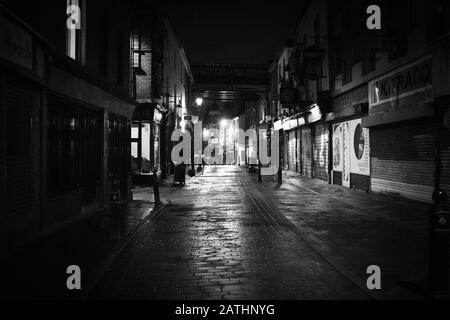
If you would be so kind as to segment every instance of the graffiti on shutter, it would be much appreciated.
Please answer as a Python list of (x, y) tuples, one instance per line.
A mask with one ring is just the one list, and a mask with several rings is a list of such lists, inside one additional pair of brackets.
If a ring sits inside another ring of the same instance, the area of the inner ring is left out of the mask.
[(328, 125), (318, 125), (315, 127), (314, 150), (315, 177), (327, 181), (328, 179), (328, 140), (329, 134)]

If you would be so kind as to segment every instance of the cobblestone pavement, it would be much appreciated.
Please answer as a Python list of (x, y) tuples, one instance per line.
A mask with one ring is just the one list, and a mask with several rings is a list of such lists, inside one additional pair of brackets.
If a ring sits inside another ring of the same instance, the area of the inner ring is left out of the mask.
[[(279, 187), (272, 181), (257, 183), (255, 175), (235, 166), (213, 166), (205, 168), (205, 173), (190, 180), (185, 187), (173, 187), (166, 183), (161, 189), (162, 200), (168, 204), (167, 210), (149, 219), (140, 227), (91, 292), (90, 298), (157, 299), (355, 299), (420, 297), (420, 284), (422, 279), (426, 244), (424, 237), (426, 228), (426, 206), (353, 191), (293, 175), (286, 175), (283, 186)], [(365, 270), (371, 264), (381, 265), (383, 290), (376, 292), (367, 290)], [(401, 288), (400, 283), (408, 284)]]

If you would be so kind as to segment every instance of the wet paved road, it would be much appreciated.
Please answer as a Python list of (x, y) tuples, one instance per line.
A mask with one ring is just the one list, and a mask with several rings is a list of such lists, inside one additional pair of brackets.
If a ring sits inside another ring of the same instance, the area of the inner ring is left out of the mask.
[(166, 210), (144, 223), (97, 284), (89, 297), (96, 298), (152, 299), (371, 299), (368, 292), (344, 270), (327, 259), (312, 245), (302, 237), (301, 231), (282, 214), (268, 203), (264, 190), (259, 189), (254, 178), (240, 168), (231, 166), (206, 167), (204, 175), (195, 177), (183, 188), (166, 188), (165, 202), (170, 202)]

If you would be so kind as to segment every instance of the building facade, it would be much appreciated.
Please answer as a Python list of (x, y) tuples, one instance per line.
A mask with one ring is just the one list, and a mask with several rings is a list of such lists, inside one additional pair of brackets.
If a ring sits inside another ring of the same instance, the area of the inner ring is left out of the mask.
[(346, 6), (333, 10), (335, 14), (330, 17), (330, 36), (336, 48), (332, 61), (333, 114), (329, 115), (333, 126), (333, 183), (401, 196), (421, 201), (432, 202), (431, 195), (438, 185), (443, 171), (438, 172), (439, 158), (440, 127), (436, 102), (438, 98), (433, 95), (433, 85), (440, 85), (440, 81), (436, 81), (443, 73), (435, 67), (438, 57), (435, 51), (448, 28), (435, 25), (443, 21), (442, 15), (448, 6), (439, 1), (400, 1), (379, 3), (384, 16), (382, 30), (368, 30), (365, 26), (365, 17), (360, 14), (370, 3), (349, 1)]
[[(270, 69), (272, 76), (272, 89), (278, 92), (272, 92), (271, 109), (274, 118), (273, 127), (276, 130), (282, 129), (281, 142), (281, 157), (283, 169), (292, 171), (308, 177), (313, 177), (328, 181), (329, 177), (329, 126), (325, 121), (325, 115), (329, 107), (328, 56), (327, 1), (314, 1), (307, 8), (292, 38), (285, 42), (285, 46), (275, 64)], [(279, 78), (276, 86), (274, 78)]]
[(192, 96), (192, 87), (194, 80), (188, 58), (182, 46), (178, 40), (169, 20), (165, 18), (166, 36), (166, 45), (165, 58), (166, 62), (164, 70), (164, 95), (165, 99), (164, 103), (168, 111), (167, 116), (165, 119), (166, 123), (165, 138), (166, 143), (165, 154), (165, 170), (166, 174), (172, 174), (174, 169), (173, 163), (171, 160), (171, 151), (176, 142), (171, 141), (171, 136), (174, 130), (189, 127), (198, 119), (199, 112), (198, 107), (195, 103), (195, 97)]
[(449, 191), (448, 94), (448, 44), (449, 24), (445, 17), (449, 11), (449, 5), (444, 1), (378, 1), (382, 14), (382, 30), (369, 30), (366, 25), (368, 1), (349, 1), (336, 2), (330, 1), (313, 1), (308, 7), (293, 38), (286, 42), (286, 46), (269, 70), (272, 77), (269, 110), (273, 116), (273, 129), (283, 129), (282, 150), (282, 165), (284, 169), (347, 187), (389, 194), (431, 203), (431, 196), (436, 187)]
[[(129, 19), (117, 19), (130, 12), (129, 6), (124, 2), (118, 1), (105, 9), (100, 3), (81, 1), (56, 1), (44, 9), (39, 3), (31, 4), (20, 1), (5, 1), (1, 6), (1, 87), (2, 137), (2, 207), (2, 246), (16, 246), (43, 231), (62, 225), (86, 215), (108, 211), (112, 180), (117, 181), (120, 199), (126, 200), (129, 194), (129, 142), (130, 122), (134, 109), (129, 89)], [(68, 6), (77, 11), (79, 19), (73, 20), (66, 12)], [(55, 18), (51, 21), (47, 20), (48, 15)]]
[(190, 115), (192, 102), (190, 92), (193, 79), (188, 60), (182, 47), (179, 43), (168, 19), (155, 7), (150, 4), (145, 2), (134, 5), (132, 19), (133, 23), (132, 44), (133, 58), (132, 87), (134, 99), (137, 105), (133, 118), (131, 147), (132, 169), (135, 184), (149, 183), (154, 169), (162, 178), (173, 173), (173, 164), (171, 160), (171, 151), (174, 144), (171, 140), (172, 133), (176, 128), (180, 128), (191, 123), (183, 118)]

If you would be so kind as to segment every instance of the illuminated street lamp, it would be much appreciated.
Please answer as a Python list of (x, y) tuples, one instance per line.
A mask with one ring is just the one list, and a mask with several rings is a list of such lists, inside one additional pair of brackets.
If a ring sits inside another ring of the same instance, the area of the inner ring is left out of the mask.
[(209, 134), (209, 130), (208, 130), (205, 128), (203, 128), (203, 133), (205, 140), (207, 138)]
[(226, 119), (222, 119), (220, 123), (221, 126), (226, 127), (228, 124), (228, 120)]
[(203, 102), (203, 98), (199, 97), (197, 97), (195, 101), (198, 107), (200, 107), (201, 106)]

